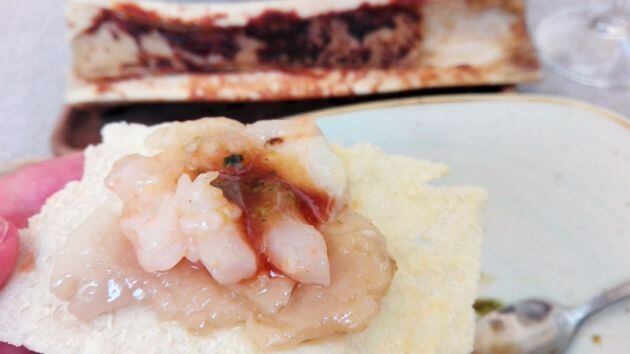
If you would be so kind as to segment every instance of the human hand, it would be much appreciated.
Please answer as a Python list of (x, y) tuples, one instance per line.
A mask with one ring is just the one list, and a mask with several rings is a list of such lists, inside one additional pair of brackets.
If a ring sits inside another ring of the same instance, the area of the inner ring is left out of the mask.
[[(69, 155), (30, 165), (8, 175), (0, 177), (0, 289), (5, 285), (12, 273), (17, 261), (19, 250), (18, 228), (26, 227), (28, 218), (38, 212), (48, 197), (63, 187), (67, 182), (80, 179), (82, 175), (84, 158), (82, 152)], [(7, 354), (22, 354), (31, 352), (23, 347), (16, 347), (0, 342), (0, 353)]]

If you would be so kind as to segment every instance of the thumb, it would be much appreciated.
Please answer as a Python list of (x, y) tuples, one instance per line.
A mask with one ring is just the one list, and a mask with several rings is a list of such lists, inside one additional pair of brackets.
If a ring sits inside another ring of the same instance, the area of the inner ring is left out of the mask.
[(0, 353), (5, 354), (34, 354), (34, 352), (32, 352), (26, 348), (24, 347), (16, 347), (9, 344), (4, 343), (0, 343)]
[(83, 168), (83, 153), (76, 153), (45, 161), (28, 166), (0, 178), (0, 215), (4, 217), (18, 227), (25, 227), (29, 217), (37, 213), (48, 197), (66, 185), (69, 181), (81, 179)]
[[(14, 226), (5, 219), (0, 216), (0, 290), (8, 280), (15, 266), (17, 260), (19, 244), (17, 230)], [(5, 354), (32, 354), (34, 353), (24, 347), (17, 347), (4, 343), (0, 342), (0, 353)]]
[(5, 219), (0, 216), (0, 288), (2, 288), (9, 278), (16, 264), (18, 256), (19, 243), (17, 231), (14, 225), (13, 225)]

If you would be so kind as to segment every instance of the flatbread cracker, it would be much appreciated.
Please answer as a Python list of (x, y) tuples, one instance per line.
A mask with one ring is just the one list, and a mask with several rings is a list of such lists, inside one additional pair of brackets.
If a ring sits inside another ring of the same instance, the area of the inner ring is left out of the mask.
[[(448, 173), (446, 166), (407, 157), (388, 155), (374, 147), (364, 145), (349, 148), (335, 147), (334, 151), (344, 161), (350, 180), (352, 208), (371, 219), (386, 237), (389, 252), (396, 261), (398, 268), (379, 315), (364, 332), (301, 345), (288, 351), (292, 353), (408, 353), (445, 354), (470, 353), (473, 345), (474, 313), (471, 306), (477, 294), (481, 237), (480, 215), (486, 196), (482, 189), (474, 187), (437, 187), (427, 183)], [(88, 323), (81, 322), (68, 312), (66, 303), (49, 292), (50, 277), (56, 253), (72, 230), (96, 210), (120, 211), (121, 202), (102, 182), (115, 160), (128, 154), (147, 152), (143, 144), (146, 137), (155, 129), (135, 124), (117, 123), (106, 126), (103, 131), (104, 143), (87, 149), (84, 179), (79, 182), (72, 182), (49, 199), (40, 213), (30, 219), (28, 228), (21, 231), (21, 262), (31, 257), (35, 264), (30, 271), (17, 271), (0, 294), (0, 341), (25, 346), (39, 352), (50, 353), (254, 353), (258, 350), (241, 328), (218, 330), (207, 336), (196, 336), (186, 331), (176, 322), (160, 322), (149, 307), (133, 306), (100, 317)]]

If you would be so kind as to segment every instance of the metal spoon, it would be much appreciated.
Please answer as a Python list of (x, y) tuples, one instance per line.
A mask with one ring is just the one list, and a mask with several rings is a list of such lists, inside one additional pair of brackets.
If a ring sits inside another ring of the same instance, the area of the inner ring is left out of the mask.
[(539, 299), (531, 299), (522, 301), (491, 312), (479, 319), (476, 329), (475, 338), (475, 354), (553, 354), (565, 352), (569, 344), (582, 323), (589, 317), (603, 309), (619, 301), (630, 297), (630, 280), (607, 291), (583, 305), (575, 308), (567, 308), (551, 301)]

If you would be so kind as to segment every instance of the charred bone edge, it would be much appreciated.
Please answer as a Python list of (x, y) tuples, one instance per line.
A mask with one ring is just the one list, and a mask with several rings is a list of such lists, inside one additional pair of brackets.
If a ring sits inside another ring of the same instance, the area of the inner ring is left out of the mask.
[[(431, 3), (422, 5), (423, 23), (426, 28), (422, 28), (423, 63), (416, 68), (366, 69), (349, 70), (337, 69), (306, 69), (291, 73), (277, 70), (234, 73), (150, 75), (140, 77), (100, 82), (91, 82), (71, 73), (66, 100), (71, 103), (163, 101), (250, 101), (317, 98), (382, 93), (434, 87), (496, 85), (536, 81), (539, 77), (539, 65), (525, 26), (523, 1), (519, 0), (450, 0)], [(96, 14), (100, 8), (110, 8), (124, 1), (69, 0), (68, 22), (75, 24), (71, 32), (71, 43), (79, 30), (91, 22), (89, 7)], [(191, 19), (215, 11), (216, 7), (200, 4), (147, 3), (139, 1), (139, 6), (169, 14), (169, 18)], [(221, 10), (243, 16), (242, 4), (225, 6)], [(343, 9), (366, 2), (353, 0), (337, 2), (336, 7)], [(276, 2), (289, 9), (304, 3), (297, 0)], [(312, 2), (321, 11), (332, 4), (331, 0)], [(255, 2), (258, 11), (269, 3)], [(74, 53), (75, 65), (82, 65)], [(370, 0), (369, 3), (380, 3), (384, 0)], [(94, 39), (94, 46), (99, 47), (98, 39)], [(454, 19), (458, 26), (452, 25)]]

